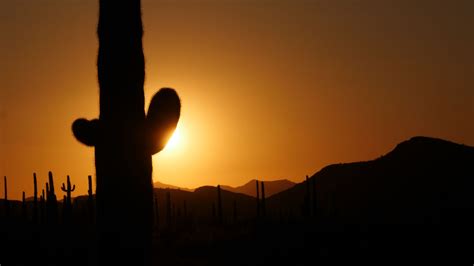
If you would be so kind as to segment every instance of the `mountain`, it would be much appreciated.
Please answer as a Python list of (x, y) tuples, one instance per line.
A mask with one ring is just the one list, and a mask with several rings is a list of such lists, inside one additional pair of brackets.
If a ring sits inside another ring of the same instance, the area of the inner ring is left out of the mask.
[(153, 183), (154, 188), (160, 188), (167, 189), (165, 188), (181, 190), (186, 191), (193, 191), (193, 189), (183, 188), (176, 186), (162, 183), (158, 181)]
[[(296, 184), (288, 180), (284, 179), (282, 180), (268, 181), (264, 181), (265, 185), (265, 197), (269, 197), (280, 192), (288, 189), (294, 186)], [(243, 185), (238, 187), (233, 187), (221, 185), (221, 189), (236, 193), (240, 193), (254, 197), (256, 197), (256, 180), (254, 179)]]
[(309, 183), (303, 182), (268, 199), (268, 207), (282, 210), (293, 214), (297, 213), (301, 214), (308, 188), (312, 189), (312, 182), (315, 181), (317, 211), (321, 213), (329, 213), (336, 214), (346, 222), (377, 223), (400, 223), (407, 224), (446, 223), (472, 220), (472, 215), (474, 207), (474, 148), (444, 140), (426, 137), (414, 137), (397, 145), (391, 152), (377, 159), (370, 161), (329, 165), (310, 177)]
[[(193, 192), (176, 189), (162, 188), (155, 188), (154, 191), (156, 199), (158, 203), (158, 208), (163, 211), (160, 217), (161, 222), (165, 223), (167, 208), (171, 207), (171, 212), (176, 214), (172, 216), (187, 216), (183, 213), (185, 212), (196, 219), (205, 220), (211, 219), (215, 214), (217, 207), (217, 200), (218, 198), (217, 187), (207, 186), (197, 188)], [(225, 220), (230, 221), (234, 216), (234, 209), (238, 214), (236, 215), (240, 218), (251, 218), (255, 217), (256, 209), (256, 201), (253, 197), (239, 193), (235, 193), (227, 191), (221, 189), (221, 196), (223, 215)], [(169, 194), (169, 198), (170, 206), (167, 206), (168, 198)]]

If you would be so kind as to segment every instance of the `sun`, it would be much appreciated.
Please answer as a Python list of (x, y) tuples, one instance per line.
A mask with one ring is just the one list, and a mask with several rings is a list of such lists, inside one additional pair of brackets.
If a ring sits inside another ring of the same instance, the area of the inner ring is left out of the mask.
[(164, 149), (164, 151), (170, 151), (179, 149), (182, 144), (183, 139), (182, 135), (182, 131), (180, 126), (178, 125), (177, 127), (168, 141)]

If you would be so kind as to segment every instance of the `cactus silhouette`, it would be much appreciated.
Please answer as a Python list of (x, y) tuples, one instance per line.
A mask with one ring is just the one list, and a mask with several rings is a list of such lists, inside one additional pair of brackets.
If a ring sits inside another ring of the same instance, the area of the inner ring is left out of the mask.
[(171, 227), (172, 221), (171, 223), (171, 219), (172, 213), (171, 215), (172, 210), (171, 203), (171, 197), (170, 192), (171, 191), (167, 190), (166, 197), (166, 225), (169, 229)]
[(7, 178), (8, 177), (4, 176), (4, 208), (5, 216), (9, 216), (9, 209), (10, 209), (8, 197), (7, 182)]
[(75, 190), (75, 186), (74, 184), (71, 188), (70, 176), (68, 174), (67, 177), (67, 184), (66, 186), (63, 182), (61, 189), (62, 191), (66, 193), (64, 203), (63, 201), (64, 207), (63, 205), (64, 213), (64, 218), (65, 222), (69, 222), (71, 218), (72, 214), (72, 204), (71, 193)]
[(43, 225), (46, 221), (45, 201), (45, 191), (43, 188), (42, 193), (40, 199), (40, 209), (39, 207), (40, 214), (40, 220)]
[(91, 175), (88, 175), (88, 198), (87, 202), (88, 208), (88, 213), (90, 222), (93, 223), (95, 218), (94, 204), (93, 197), (92, 183), (92, 179)]
[(261, 181), (261, 206), (262, 216), (265, 217), (266, 215), (266, 211), (265, 194), (265, 190), (264, 183), (265, 182)]
[(57, 199), (55, 193), (53, 175), (51, 171), (49, 171), (48, 175), (49, 181), (50, 182), (46, 184), (47, 192), (46, 198), (47, 212), (48, 222), (53, 223), (53, 224), (57, 222), (57, 216), (58, 212)]
[(260, 204), (259, 189), (259, 182), (260, 181), (256, 180), (256, 195), (257, 211), (257, 217), (261, 216), (260, 215)]
[(24, 190), (22, 193), (22, 197), (21, 214), (23, 219), (26, 220), (27, 218), (27, 213), (26, 198)]
[(38, 201), (37, 180), (36, 173), (33, 173), (34, 188), (34, 192), (33, 209), (33, 221), (34, 223), (38, 223)]
[(68, 206), (69, 208), (72, 204), (71, 197), (71, 193), (75, 190), (75, 186), (74, 184), (71, 188), (70, 176), (68, 174), (67, 176), (67, 184), (66, 186), (63, 182), (61, 189), (62, 191), (66, 193), (66, 202), (65, 202)]
[[(174, 89), (164, 88), (153, 96), (146, 116), (144, 109), (144, 89), (145, 67), (142, 43), (141, 0), (99, 0), (99, 18), (98, 29), (99, 49), (97, 63), (98, 70), (100, 114), (98, 119), (89, 121), (82, 118), (75, 121), (71, 127), (77, 140), (86, 145), (95, 147), (97, 221), (100, 233), (99, 238), (100, 260), (110, 263), (110, 257), (116, 258), (118, 262), (126, 264), (126, 258), (134, 258), (132, 265), (149, 264), (151, 244), (153, 213), (152, 169), (151, 156), (163, 149), (167, 141), (176, 127), (180, 114), (180, 100)], [(130, 251), (117, 254), (115, 250), (121, 247)]]

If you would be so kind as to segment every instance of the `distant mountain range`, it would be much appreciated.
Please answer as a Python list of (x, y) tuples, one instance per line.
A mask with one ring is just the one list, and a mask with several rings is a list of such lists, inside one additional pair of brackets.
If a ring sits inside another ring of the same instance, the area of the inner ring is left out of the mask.
[[(290, 181), (285, 179), (280, 180), (270, 181), (264, 181), (265, 185), (265, 197), (268, 197), (286, 190), (294, 186), (296, 183)], [(258, 181), (254, 179), (241, 186), (233, 187), (221, 185), (221, 189), (236, 193), (240, 193), (254, 197), (256, 197), (256, 181)]]
[[(296, 183), (290, 181), (285, 179), (281, 180), (265, 181), (265, 196), (269, 197), (280, 192), (288, 189), (294, 186)], [(256, 197), (256, 180), (254, 179), (241, 186), (234, 187), (223, 185), (220, 187), (224, 190), (235, 193), (239, 193), (254, 197)], [(187, 191), (191, 192), (195, 190), (195, 189), (182, 188), (180, 187), (162, 183), (160, 182), (155, 182), (153, 187), (157, 188), (166, 189), (166, 188)]]
[(158, 181), (153, 183), (154, 187), (155, 188), (159, 188), (164, 189), (168, 188), (171, 189), (175, 189), (180, 190), (187, 191), (191, 192), (195, 190), (194, 189), (184, 188), (176, 186), (163, 183), (162, 183)]

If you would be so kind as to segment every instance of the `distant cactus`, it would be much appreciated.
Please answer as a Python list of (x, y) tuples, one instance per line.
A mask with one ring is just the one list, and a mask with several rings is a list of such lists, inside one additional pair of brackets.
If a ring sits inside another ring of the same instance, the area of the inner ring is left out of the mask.
[(67, 177), (67, 184), (66, 186), (63, 182), (61, 189), (62, 191), (66, 193), (66, 196), (67, 204), (71, 205), (72, 203), (71, 197), (71, 193), (75, 190), (75, 186), (74, 184), (71, 188), (70, 176), (68, 174)]
[(45, 224), (44, 223), (46, 222), (46, 218), (45, 201), (45, 191), (46, 190), (42, 189), (42, 193), (40, 197), (40, 208), (39, 206), (40, 215), (39, 215), (41, 223)]
[(262, 216), (265, 217), (266, 215), (266, 211), (265, 194), (265, 190), (264, 183), (265, 182), (261, 181), (261, 202)]
[(74, 184), (71, 188), (70, 176), (68, 174), (67, 176), (67, 184), (66, 186), (63, 182), (61, 189), (62, 191), (66, 193), (63, 204), (64, 204), (64, 217), (66, 222), (69, 222), (71, 218), (72, 214), (72, 204), (71, 193), (75, 190), (75, 186)]
[[(49, 183), (48, 182), (47, 185), (47, 202), (46, 200), (48, 221), (53, 224), (57, 222), (58, 213), (58, 209), (57, 198), (56, 199), (54, 184), (53, 175), (51, 171), (49, 171), (48, 175), (49, 179)], [(49, 184), (49, 188), (48, 189), (48, 184)]]
[(38, 201), (37, 180), (36, 173), (33, 173), (34, 185), (34, 193), (33, 198), (34, 196), (33, 203), (33, 221), (34, 223), (38, 223)]
[(260, 181), (256, 180), (256, 195), (257, 211), (257, 217), (261, 216), (260, 215), (260, 204), (259, 189), (259, 182)]
[(92, 185), (92, 179), (91, 175), (88, 175), (88, 200), (87, 202), (89, 219), (91, 223), (94, 223), (95, 215), (94, 203)]
[(45, 185), (46, 189), (46, 195), (45, 200), (47, 200), (50, 192), (49, 191), (49, 185), (47, 181)]
[(26, 198), (24, 190), (22, 193), (22, 197), (21, 214), (22, 217), (25, 221), (27, 218), (27, 213)]
[(4, 176), (4, 208), (5, 216), (9, 216), (9, 212), (10, 206), (8, 198), (7, 182), (7, 178), (8, 177)]

